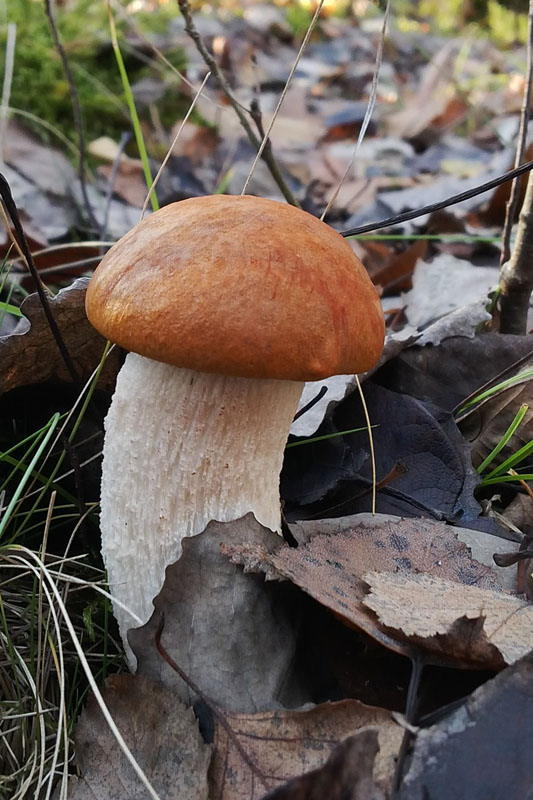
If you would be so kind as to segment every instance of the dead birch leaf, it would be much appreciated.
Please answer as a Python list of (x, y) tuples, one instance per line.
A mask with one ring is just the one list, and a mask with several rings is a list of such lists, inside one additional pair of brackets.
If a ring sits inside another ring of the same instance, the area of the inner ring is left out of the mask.
[[(146, 678), (128, 675), (108, 677), (104, 698), (116, 724), (136, 760), (160, 797), (166, 800), (208, 800), (207, 774), (211, 751), (201, 738), (193, 711), (186, 708), (172, 691), (152, 683)], [(91, 696), (76, 727), (75, 736), (77, 757), (81, 765), (82, 777), (69, 782), (69, 799), (74, 800), (123, 800), (145, 800), (148, 793), (124, 755), (102, 715), (95, 698)]]
[[(387, 520), (376, 526), (358, 524), (354, 517), (312, 522), (302, 522), (292, 528), (295, 533), (313, 537), (310, 542), (294, 549), (281, 545), (271, 554), (253, 545), (243, 547), (223, 545), (222, 552), (247, 569), (264, 572), (268, 578), (289, 580), (340, 617), (344, 621), (361, 629), (385, 646), (403, 655), (410, 656), (413, 644), (396, 631), (383, 625), (365, 604), (368, 587), (363, 576), (369, 572), (397, 573), (406, 576), (421, 573), (447, 579), (458, 591), (463, 584), (491, 589), (499, 589), (497, 575), (489, 568), (472, 559), (466, 545), (459, 541), (453, 529), (445, 524), (424, 519), (405, 519)], [(445, 651), (433, 655), (438, 663), (495, 668), (503, 666), (501, 658), (495, 659), (492, 652), (482, 656), (478, 653)], [(499, 594), (489, 592), (489, 596), (499, 598)]]
[[(0, 395), (17, 388), (51, 380), (72, 382), (51, 332), (37, 293), (28, 296), (21, 305), (21, 310), (27, 320), (20, 325), (14, 333), (0, 339)], [(50, 307), (68, 350), (83, 379), (87, 379), (98, 364), (104, 350), (105, 340), (88, 322), (84, 305), (87, 280), (82, 277), (50, 299)], [(100, 385), (102, 389), (112, 390), (118, 369), (119, 351), (115, 350), (114, 354), (108, 359), (103, 371)]]
[[(210, 770), (211, 796), (223, 800), (258, 800), (267, 792), (295, 777), (323, 766), (333, 750), (342, 740), (360, 730), (372, 726), (377, 735), (380, 751), (374, 763), (375, 748), (367, 741), (364, 746), (365, 758), (371, 754), (371, 762), (362, 768), (366, 779), (375, 780), (382, 789), (391, 789), (395, 762), (403, 734), (402, 728), (393, 720), (391, 712), (365, 705), (355, 700), (321, 704), (309, 710), (280, 711), (251, 714), (228, 714), (226, 718), (248, 759), (245, 761), (235, 742), (219, 724), (216, 729), (214, 755)], [(282, 793), (279, 797), (293, 797)], [(331, 797), (328, 792), (321, 797)]]
[[(400, 574), (371, 572), (365, 575), (364, 579), (371, 589), (363, 602), (376, 613), (381, 624), (413, 643), (419, 644), (439, 655), (466, 658), (486, 664), (487, 668), (502, 666), (501, 659), (509, 665), (533, 650), (533, 604), (506, 594), (470, 585), (459, 585), (452, 581), (425, 574)], [(479, 625), (470, 625), (465, 621), (479, 622)], [(471, 636), (466, 633), (469, 627)]]

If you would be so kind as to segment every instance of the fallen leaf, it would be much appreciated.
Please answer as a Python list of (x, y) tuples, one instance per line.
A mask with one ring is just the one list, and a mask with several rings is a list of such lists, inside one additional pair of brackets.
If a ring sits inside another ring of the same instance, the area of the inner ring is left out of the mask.
[[(420, 644), (431, 652), (482, 664), (487, 668), (497, 669), (502, 666), (501, 659), (508, 664), (518, 660), (533, 649), (533, 604), (506, 594), (472, 585), (463, 585), (429, 574), (400, 574), (371, 572), (364, 575), (364, 579), (371, 589), (363, 602), (377, 614), (379, 620), (388, 630), (405, 637), (407, 641)], [(480, 624), (469, 625), (469, 621)]]
[[(184, 539), (182, 557), (167, 569), (163, 588), (154, 601), (155, 612), (145, 626), (129, 631), (128, 640), (138, 663), (138, 672), (175, 690), (185, 702), (191, 703), (194, 695), (155, 649), (154, 637), (163, 613), (164, 625), (161, 641), (166, 651), (204, 693), (226, 710), (250, 712), (269, 708), (280, 699), (295, 654), (299, 603), (293, 587), (277, 584), (265, 585), (262, 577), (245, 574), (220, 554), (220, 541), (239, 543), (253, 542), (263, 550), (276, 546), (281, 539), (278, 535), (264, 528), (250, 515), (231, 523), (211, 522), (201, 535)], [(312, 698), (293, 692), (286, 705), (298, 706)]]
[[(210, 772), (211, 796), (224, 800), (254, 800), (262, 798), (266, 790), (273, 790), (272, 797), (278, 797), (274, 788), (305, 772), (303, 782), (297, 777), (295, 782), (313, 786), (318, 777), (311, 771), (324, 766), (338, 744), (359, 731), (367, 732), (372, 725), (372, 747), (365, 733), (359, 744), (365, 765), (361, 777), (367, 782), (377, 783), (382, 790), (389, 790), (392, 785), (396, 758), (404, 731), (393, 719), (391, 712), (365, 705), (355, 700), (346, 700), (335, 703), (325, 703), (308, 710), (288, 710), (249, 714), (228, 714), (226, 718), (235, 736), (231, 738), (221, 725), (217, 725), (214, 744), (214, 754)], [(344, 764), (355, 778), (358, 773), (358, 766), (343, 758), (348, 755), (341, 750), (335, 758), (338, 766)], [(284, 786), (279, 797), (292, 797)], [(380, 752), (374, 762), (378, 741)], [(330, 768), (323, 774), (331, 779)], [(323, 777), (319, 777), (317, 786), (322, 786)], [(334, 796), (327, 791), (321, 798)]]
[(501, 440), (522, 405), (528, 406), (520, 425), (504, 447), (490, 465), (490, 470), (530, 442), (533, 438), (533, 381), (530, 374), (533, 367), (533, 359), (526, 359), (516, 368), (511, 368), (494, 380), (493, 384), (513, 378), (517, 381), (512, 385), (487, 398), (473, 408), (462, 415), (459, 423), (462, 433), (472, 446), (472, 459), (475, 466), (479, 466)]
[(488, 333), (469, 338), (452, 333), (452, 337), (443, 339), (437, 347), (420, 347), (418, 343), (402, 350), (373, 376), (374, 380), (396, 392), (408, 394), (423, 401), (428, 401), (450, 412), (468, 396), (532, 350), (533, 344), (531, 337)]
[(449, 800), (453, 798), (467, 798), (471, 800), (487, 800), (491, 798), (530, 798), (533, 781), (533, 769), (531, 759), (531, 743), (533, 736), (533, 696), (531, 690), (533, 679), (533, 658), (531, 653), (476, 690), (462, 705), (436, 724), (417, 733), (410, 765), (396, 796), (399, 800)]
[(476, 267), (445, 252), (434, 258), (431, 263), (418, 262), (413, 275), (413, 288), (404, 296), (405, 312), (409, 323), (420, 328), (452, 312), (479, 300), (488, 302), (488, 292), (498, 284), (498, 269), (490, 267)]
[(382, 287), (384, 293), (396, 293), (411, 287), (411, 277), (414, 273), (417, 262), (425, 257), (427, 250), (428, 244), (427, 240), (421, 239), (416, 241), (403, 252), (393, 255), (388, 264), (372, 274), (372, 278), (375, 283)]
[(138, 208), (142, 208), (146, 198), (147, 194), (146, 180), (144, 175), (142, 163), (140, 159), (129, 159), (125, 160), (120, 160), (116, 166), (109, 164), (105, 164), (98, 167), (98, 173), (105, 181), (106, 186), (110, 185), (113, 193), (129, 204)]
[[(25, 318), (13, 333), (0, 339), (0, 395), (17, 388), (50, 380), (72, 382), (49, 326), (38, 295), (33, 293), (22, 302), (21, 310)], [(88, 322), (85, 312), (85, 293), (88, 280), (80, 277), (69, 288), (60, 291), (55, 297), (50, 297), (50, 307), (67, 348), (83, 380), (87, 379), (98, 365), (105, 346), (105, 340)], [(108, 359), (102, 373), (100, 387), (110, 392), (113, 388), (121, 352), (116, 350)]]
[[(208, 800), (207, 773), (211, 756), (211, 747), (203, 743), (193, 711), (182, 704), (173, 692), (142, 677), (126, 675), (108, 677), (103, 697), (116, 725), (135, 759), (160, 797), (166, 800)], [(83, 776), (69, 779), (69, 797), (73, 800), (118, 800), (124, 798), (131, 800), (146, 800), (147, 791), (124, 754), (103, 716), (95, 697), (91, 695), (75, 729), (76, 754)], [(59, 790), (54, 797), (59, 800)]]
[(378, 747), (375, 729), (366, 729), (350, 737), (337, 746), (323, 767), (294, 779), (278, 789), (268, 793), (263, 800), (322, 800), (326, 797), (330, 800), (385, 800), (385, 794), (375, 785), (372, 775), (372, 764)]
[[(386, 520), (381, 525), (369, 526), (358, 523), (357, 518), (303, 522), (292, 527), (298, 539), (312, 537), (308, 543), (292, 548), (282, 545), (272, 553), (254, 545), (236, 546), (224, 544), (221, 550), (235, 562), (249, 569), (264, 572), (268, 579), (286, 578), (337, 615), (345, 622), (361, 629), (386, 647), (410, 658), (413, 645), (399, 632), (384, 625), (365, 604), (368, 586), (364, 576), (371, 571), (408, 577), (421, 573), (445, 579), (459, 591), (463, 585), (483, 587), (490, 597), (499, 598), (497, 577), (490, 568), (472, 559), (466, 546), (458, 540), (452, 528), (441, 523), (419, 519)], [(431, 653), (436, 663), (483, 668), (501, 668), (503, 659), (490, 650), (457, 652), (451, 648), (446, 651), (433, 649)], [(502, 597), (514, 602), (514, 598), (501, 593)], [(412, 611), (410, 600), (406, 599), (407, 607)], [(425, 642), (417, 641), (417, 646), (425, 646)]]
[[(366, 380), (363, 390), (373, 430), (377, 480), (386, 482), (377, 495), (377, 511), (389, 514), (460, 518), (472, 527), (481, 512), (473, 496), (473, 490), (480, 480), (473, 468), (469, 450), (451, 415), (432, 410), (413, 398), (392, 392)], [(285, 504), (285, 512), (289, 520), (347, 515), (370, 510), (372, 475), (365, 416), (358, 392), (353, 392), (338, 404), (316, 432), (316, 436), (335, 435), (331, 438), (287, 449), (281, 479), (281, 491)], [(333, 434), (354, 429), (359, 431), (343, 436)], [(386, 481), (392, 473), (394, 479)]]

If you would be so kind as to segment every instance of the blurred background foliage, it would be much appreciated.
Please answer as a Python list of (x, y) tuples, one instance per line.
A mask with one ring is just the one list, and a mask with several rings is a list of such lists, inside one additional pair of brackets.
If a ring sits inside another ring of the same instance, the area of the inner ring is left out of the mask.
[[(88, 140), (105, 134), (117, 138), (130, 125), (122, 84), (110, 42), (108, 8), (106, 0), (64, 0), (52, 4), (59, 33), (67, 51), (80, 99)], [(3, 73), (7, 67), (5, 58), (8, 23), (16, 25), (16, 39), (10, 107), (32, 115), (40, 136), (46, 140), (46, 131), (37, 121), (53, 126), (72, 141), (76, 139), (72, 118), (72, 104), (62, 64), (53, 44), (43, 0), (5, 0), (0, 6), (0, 54)], [(176, 69), (186, 69), (185, 53), (178, 47), (172, 47), (172, 32), (180, 17), (176, 0), (115, 0), (111, 5), (130, 82), (133, 86), (152, 77), (164, 82), (164, 95), (157, 98), (157, 112), (162, 125), (170, 128), (186, 111), (190, 98), (179, 93), (179, 78), (143, 44), (142, 36), (166, 40), (162, 46), (165, 56)], [(499, 46), (505, 47), (526, 42), (528, 0), (446, 0), (395, 0), (392, 6), (393, 22), (402, 30), (416, 30), (447, 35), (461, 34), (476, 37), (489, 37)], [(387, 0), (325, 0), (321, 15), (341, 17), (353, 24), (363, 15), (380, 14)], [(296, 42), (304, 35), (316, 7), (316, 0), (270, 0), (283, 9)], [(191, 6), (200, 15), (218, 14), (224, 17), (243, 15), (247, 7), (261, 0), (210, 0), (191, 0)], [(148, 104), (139, 103), (140, 117), (147, 119), (152, 111)]]

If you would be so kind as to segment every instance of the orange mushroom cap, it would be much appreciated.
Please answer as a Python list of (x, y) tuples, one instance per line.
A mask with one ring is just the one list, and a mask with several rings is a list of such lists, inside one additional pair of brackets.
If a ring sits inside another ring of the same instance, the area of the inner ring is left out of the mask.
[(330, 227), (304, 211), (282, 203), (251, 196), (214, 195), (186, 200), (163, 207), (131, 230), (110, 249), (97, 268), (87, 290), (86, 307), (89, 320), (103, 335), (125, 348), (148, 358), (203, 372), (255, 378), (274, 378), (298, 381), (317, 380), (334, 374), (361, 373), (374, 365), (383, 351), (384, 321), (380, 300), (367, 272), (346, 241)]

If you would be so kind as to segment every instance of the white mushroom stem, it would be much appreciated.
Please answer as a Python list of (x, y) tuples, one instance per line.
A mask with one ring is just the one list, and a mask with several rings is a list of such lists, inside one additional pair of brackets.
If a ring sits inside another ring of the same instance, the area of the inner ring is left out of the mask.
[[(180, 558), (183, 538), (201, 533), (212, 519), (228, 523), (251, 512), (262, 525), (274, 531), (280, 531), (279, 478), (287, 436), (303, 387), (303, 383), (283, 380), (238, 378), (197, 372), (160, 363), (130, 352), (118, 376), (116, 390), (106, 421), (101, 498), (102, 550), (113, 597), (133, 612), (144, 624), (153, 612), (152, 600), (162, 588), (166, 567)], [(115, 601), (113, 609), (126, 644), (126, 630), (137, 625), (131, 615)]]

